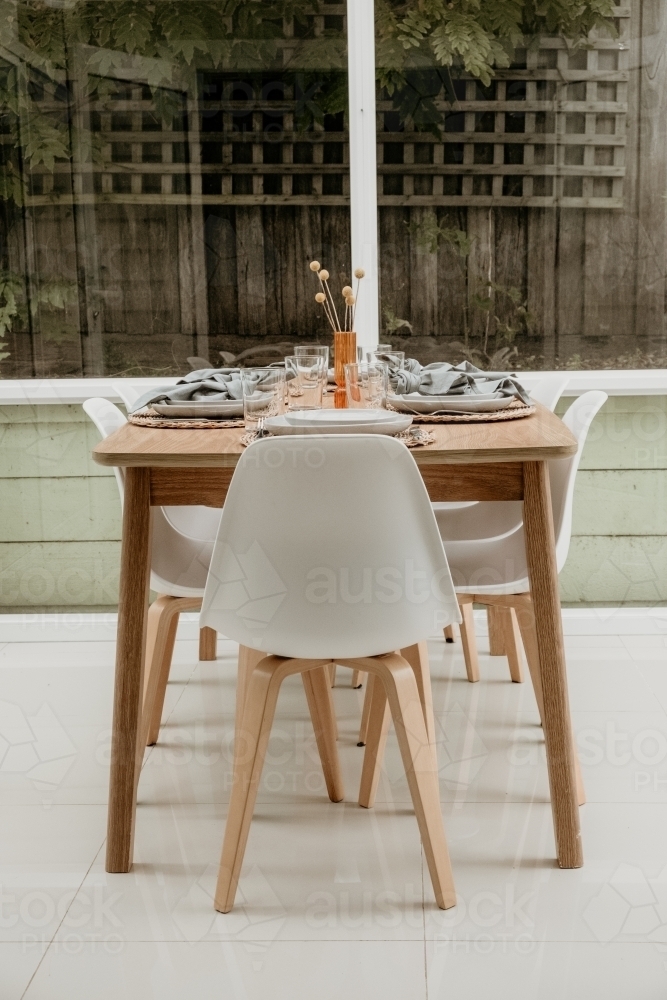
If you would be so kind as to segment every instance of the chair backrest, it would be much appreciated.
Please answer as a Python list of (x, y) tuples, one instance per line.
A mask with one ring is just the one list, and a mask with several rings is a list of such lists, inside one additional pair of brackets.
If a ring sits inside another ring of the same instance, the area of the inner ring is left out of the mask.
[(563, 417), (563, 421), (576, 437), (578, 444), (577, 451), (571, 458), (550, 461), (549, 470), (558, 568), (559, 573), (566, 561), (571, 539), (573, 499), (576, 475), (579, 467), (583, 450), (592, 421), (608, 398), (607, 394), (601, 391), (589, 391), (576, 399), (569, 408)]
[(249, 447), (238, 463), (225, 502), (207, 580), (200, 621), (244, 645), (285, 657), (349, 657), (380, 654), (416, 643), (460, 618), (448, 565), (429, 498), (415, 461), (402, 442), (379, 435), (331, 435), (260, 439)]
[(553, 412), (568, 384), (570, 375), (561, 373), (554, 373), (542, 378), (531, 391), (531, 395), (532, 399), (542, 404)]
[[(211, 541), (216, 537), (220, 516), (220, 510), (203, 506), (186, 505), (184, 506), (171, 506), (162, 508), (164, 516), (174, 529), (187, 537), (203, 541)], [(121, 398), (128, 413), (144, 391), (133, 386), (124, 381), (117, 381), (112, 384), (114, 389)]]
[(130, 408), (142, 394), (142, 390), (138, 389), (124, 380), (122, 381), (116, 381), (111, 385), (120, 398), (128, 411)]
[[(103, 439), (127, 423), (126, 417), (117, 406), (106, 399), (101, 397), (93, 397), (83, 402), (83, 409), (94, 423)], [(124, 500), (124, 473), (122, 468), (115, 467), (114, 471), (120, 494), (121, 504)]]

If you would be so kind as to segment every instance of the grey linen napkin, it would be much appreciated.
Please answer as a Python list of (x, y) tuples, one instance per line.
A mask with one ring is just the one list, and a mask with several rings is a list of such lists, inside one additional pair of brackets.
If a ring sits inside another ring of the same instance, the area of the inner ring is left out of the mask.
[(405, 367), (401, 369), (389, 366), (389, 380), (393, 392), (400, 395), (417, 392), (423, 395), (469, 395), (498, 392), (506, 396), (516, 396), (526, 404), (530, 404), (530, 396), (513, 374), (500, 372), (484, 372), (466, 360), (455, 366), (445, 362), (433, 363), (423, 367), (414, 359), (406, 359)]
[[(134, 413), (153, 403), (180, 403), (198, 400), (220, 401), (231, 400), (242, 400), (241, 368), (222, 368), (220, 369), (204, 369), (191, 372), (180, 380), (176, 384), (150, 390), (138, 398), (129, 411)], [(258, 377), (257, 383), (258, 387), (271, 385), (275, 380), (273, 374)], [(284, 371), (284, 368), (276, 366), (276, 372)]]

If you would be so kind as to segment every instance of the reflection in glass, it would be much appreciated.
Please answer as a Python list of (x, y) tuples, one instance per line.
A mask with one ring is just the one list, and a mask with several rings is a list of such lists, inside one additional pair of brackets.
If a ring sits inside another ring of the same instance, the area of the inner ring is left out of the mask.
[[(510, 10), (498, 0), (487, 0), (473, 17), (475, 29), (505, 48), (494, 65), (478, 48), (474, 58), (447, 34), (450, 15), (460, 27), (465, 16), (459, 5), (423, 29), (418, 40), (400, 50), (386, 18), (376, 21), (377, 114), (381, 321), (380, 336), (424, 363), (437, 360), (519, 368), (667, 367), (667, 197), (667, 142), (665, 135), (667, 65), (655, 33), (667, 29), (667, 14), (648, 0), (620, 7), (581, 2), (575, 20), (550, 34), (537, 5), (516, 4), (517, 26), (531, 44), (518, 49), (492, 25), (495, 9)], [(387, 0), (399, 30), (409, 31), (410, 5)]]
[(0, 342), (0, 377), (168, 374), (188, 371), (188, 357), (212, 362), (263, 363), (261, 352), (301, 339), (330, 340), (302, 276), (305, 264), (314, 257), (326, 257), (333, 271), (349, 281), (349, 188), (345, 19), (339, 5), (232, 3), (222, 0), (133, 0), (57, 0), (13, 0), (0, 4)]

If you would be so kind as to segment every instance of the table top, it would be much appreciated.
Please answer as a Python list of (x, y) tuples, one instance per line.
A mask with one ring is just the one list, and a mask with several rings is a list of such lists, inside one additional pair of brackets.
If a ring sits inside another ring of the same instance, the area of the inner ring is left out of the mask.
[[(410, 449), (418, 465), (467, 464), (527, 461), (537, 461), (570, 456), (577, 450), (576, 440), (560, 418), (538, 403), (536, 412), (528, 417), (506, 421), (422, 425), (436, 436), (432, 445)], [(180, 429), (148, 428), (128, 423), (97, 445), (92, 454), (98, 464), (117, 467), (233, 468), (244, 450), (241, 440), (243, 428)]]

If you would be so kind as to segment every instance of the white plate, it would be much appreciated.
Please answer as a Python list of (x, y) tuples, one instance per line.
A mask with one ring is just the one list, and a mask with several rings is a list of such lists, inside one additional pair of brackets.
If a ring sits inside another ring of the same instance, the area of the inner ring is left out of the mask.
[[(320, 434), (326, 433), (335, 434), (384, 434), (393, 435), (405, 430), (412, 424), (412, 418), (406, 415), (390, 414), (390, 419), (384, 419), (372, 421), (354, 422), (344, 417), (337, 422), (331, 421), (327, 422), (317, 421), (313, 423), (295, 423), (286, 415), (267, 418), (264, 425), (266, 430), (273, 434), (279, 435)], [(337, 415), (344, 414), (348, 411), (337, 411)], [(361, 411), (349, 411), (351, 413), (356, 413)]]
[(415, 393), (388, 396), (388, 403), (399, 412), (429, 414), (443, 412), (457, 414), (488, 412), (493, 412), (505, 409), (511, 405), (515, 397), (511, 396), (503, 396), (499, 394), (477, 395), (445, 396), (434, 397)]
[(364, 424), (369, 423), (373, 424), (384, 421), (392, 421), (396, 415), (385, 409), (333, 409), (294, 410), (284, 414), (290, 422), (295, 424), (313, 426), (323, 426), (328, 427), (333, 424), (340, 425), (341, 423)]
[(194, 400), (181, 403), (154, 403), (150, 405), (159, 415), (167, 417), (200, 418), (228, 418), (236, 416), (243, 416), (243, 400), (220, 400), (216, 401), (200, 400)]

